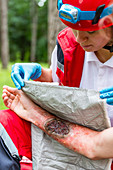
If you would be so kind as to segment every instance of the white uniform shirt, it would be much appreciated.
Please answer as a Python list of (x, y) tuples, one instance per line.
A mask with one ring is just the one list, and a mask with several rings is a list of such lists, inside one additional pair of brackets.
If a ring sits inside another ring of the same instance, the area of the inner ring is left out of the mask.
[[(83, 71), (80, 86), (80, 88), (91, 89), (97, 90), (100, 91), (102, 89), (113, 86), (113, 56), (107, 61), (105, 63), (101, 63), (96, 56), (94, 52), (85, 52), (85, 57)], [(54, 82), (59, 82), (59, 79), (56, 74), (57, 64), (57, 47), (55, 47), (54, 51), (53, 49), (51, 64), (52, 73), (52, 77)], [(109, 116), (111, 121), (111, 125), (113, 126), (113, 106), (107, 105), (107, 109), (108, 113)]]

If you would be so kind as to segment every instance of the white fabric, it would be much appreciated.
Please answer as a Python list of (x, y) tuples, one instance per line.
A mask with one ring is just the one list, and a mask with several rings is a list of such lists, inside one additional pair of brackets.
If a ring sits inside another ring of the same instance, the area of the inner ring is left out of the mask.
[(56, 45), (52, 53), (51, 63), (52, 63), (50, 67), (52, 70), (52, 74), (53, 82), (59, 82), (59, 79), (57, 75), (56, 76), (57, 64), (57, 47)]
[[(113, 86), (113, 56), (106, 62), (105, 63), (101, 63), (96, 56), (94, 52), (85, 52), (85, 58), (83, 70), (82, 79), (81, 78), (80, 88), (89, 89), (100, 90), (109, 87)], [(52, 55), (51, 66), (52, 71), (53, 81), (59, 81), (59, 80), (56, 74), (57, 62), (57, 47), (55, 47), (55, 48)], [(113, 126), (113, 106), (107, 105), (107, 107), (108, 115), (111, 121), (111, 126)]]
[(12, 156), (14, 155), (19, 157), (19, 154), (17, 149), (12, 140), (5, 129), (1, 123), (0, 124), (0, 136), (3, 140), (9, 151)]

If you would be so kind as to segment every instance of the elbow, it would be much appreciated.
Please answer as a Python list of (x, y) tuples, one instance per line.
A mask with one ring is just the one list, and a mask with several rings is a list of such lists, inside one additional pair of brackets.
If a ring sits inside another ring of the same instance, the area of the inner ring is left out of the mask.
[(84, 155), (88, 158), (92, 160), (95, 160), (96, 159), (95, 155), (91, 149), (89, 150), (90, 149), (86, 150), (86, 153)]
[(88, 153), (86, 157), (92, 160), (99, 160), (100, 159), (97, 155), (92, 152), (93, 153)]
[(93, 140), (92, 143), (90, 140), (90, 144), (87, 149), (86, 152), (85, 156), (90, 159), (93, 160), (97, 160), (101, 159), (101, 158), (98, 151), (98, 147), (97, 147), (99, 143), (97, 145), (97, 142)]
[(90, 147), (86, 153), (86, 157), (92, 160), (99, 160), (103, 158), (101, 154), (98, 149), (97, 145), (94, 144), (91, 148)]
[(85, 156), (90, 159), (93, 160), (99, 160), (100, 159), (96, 153), (97, 152), (93, 149), (91, 149), (87, 151), (86, 152)]

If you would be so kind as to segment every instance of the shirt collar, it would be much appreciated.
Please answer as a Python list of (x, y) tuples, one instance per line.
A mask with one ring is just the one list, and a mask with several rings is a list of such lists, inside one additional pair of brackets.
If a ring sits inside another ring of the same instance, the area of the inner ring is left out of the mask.
[(85, 52), (86, 61), (88, 62), (93, 61), (99, 61), (94, 52)]
[(108, 66), (113, 68), (113, 56), (108, 60), (104, 63), (101, 63), (96, 56), (94, 52), (85, 52), (86, 61), (89, 62), (95, 62), (93, 61), (100, 63), (98, 64)]

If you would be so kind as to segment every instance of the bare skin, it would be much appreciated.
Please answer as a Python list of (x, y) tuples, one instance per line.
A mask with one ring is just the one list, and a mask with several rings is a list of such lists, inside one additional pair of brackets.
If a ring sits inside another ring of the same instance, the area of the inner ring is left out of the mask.
[[(101, 132), (94, 131), (90, 129), (74, 124), (64, 120), (58, 118), (49, 113), (33, 103), (21, 90), (17, 90), (16, 88), (12, 88), (4, 85), (3, 89), (3, 93), (2, 97), (4, 101), (4, 103), (8, 108), (12, 110), (20, 117), (28, 121), (33, 123), (50, 136), (66, 147), (87, 157), (91, 159), (113, 158), (113, 151), (112, 147), (113, 141), (113, 128), (110, 128)], [(60, 130), (58, 129), (62, 129), (62, 131)]]
[(42, 72), (41, 76), (37, 79), (34, 81), (38, 81), (45, 82), (46, 79), (46, 82), (52, 82), (52, 70), (50, 69), (46, 69), (42, 67)]
[(109, 51), (103, 48), (106, 44), (110, 45), (113, 44), (109, 42), (111, 42), (112, 34), (112, 32), (111, 27), (107, 27), (107, 28), (96, 31), (90, 31), (92, 32), (87, 31), (83, 31), (73, 30), (73, 32), (76, 38), (76, 40), (81, 46), (85, 51), (90, 52), (95, 52), (95, 53), (97, 57), (100, 61), (100, 62), (104, 63), (105, 62), (113, 56), (113, 53), (112, 53)]

